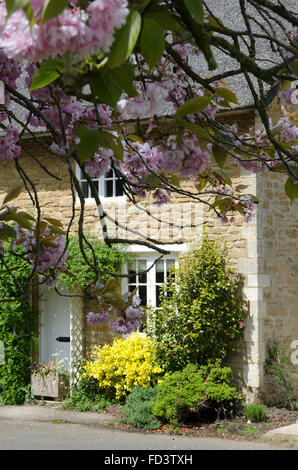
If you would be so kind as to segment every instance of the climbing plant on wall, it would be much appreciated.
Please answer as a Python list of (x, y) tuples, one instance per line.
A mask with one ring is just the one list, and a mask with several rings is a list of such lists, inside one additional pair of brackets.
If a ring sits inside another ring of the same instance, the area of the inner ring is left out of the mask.
[(0, 340), (3, 344), (4, 348), (4, 355), (2, 364), (0, 364), (0, 403), (9, 404), (19, 404), (23, 402), (25, 398), (26, 388), (30, 381), (30, 376), (32, 360), (32, 350), (36, 337), (35, 333), (38, 314), (30, 305), (29, 292), (23, 288), (27, 283), (31, 272), (31, 268), (27, 261), (22, 258), (22, 249), (16, 251), (17, 256), (6, 253), (0, 264)]

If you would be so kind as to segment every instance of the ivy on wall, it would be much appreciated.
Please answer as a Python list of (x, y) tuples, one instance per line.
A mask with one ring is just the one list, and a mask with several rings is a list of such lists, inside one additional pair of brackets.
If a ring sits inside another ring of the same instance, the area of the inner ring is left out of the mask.
[[(30, 376), (32, 360), (32, 349), (34, 340), (36, 340), (36, 325), (38, 317), (38, 312), (33, 310), (30, 305), (29, 295), (23, 296), (28, 291), (27, 284), (28, 277), (30, 274), (30, 265), (20, 257), (11, 255), (6, 253), (4, 256), (5, 265), (0, 261), (0, 340), (4, 346), (4, 355), (3, 362), (0, 366), (0, 403), (7, 404), (22, 404), (25, 398), (26, 388), (30, 381)], [(13, 275), (13, 279), (6, 267), (6, 266)], [(19, 249), (17, 254), (21, 254), (21, 249)]]
[[(124, 262), (130, 259), (129, 253), (122, 247), (109, 247), (104, 243), (92, 237), (88, 237), (88, 241), (92, 247), (92, 251), (86, 243), (84, 243), (84, 248), (86, 255), (90, 262), (94, 265), (94, 255), (96, 258), (98, 269), (103, 272), (98, 279), (101, 283), (105, 283), (111, 277), (111, 273), (120, 272)], [(96, 276), (94, 271), (86, 262), (80, 250), (79, 240), (78, 237), (72, 236), (69, 239), (69, 243), (67, 249), (69, 256), (68, 260), (69, 262), (67, 272), (60, 274), (59, 282), (68, 288), (75, 286), (84, 289), (91, 286), (96, 280)]]

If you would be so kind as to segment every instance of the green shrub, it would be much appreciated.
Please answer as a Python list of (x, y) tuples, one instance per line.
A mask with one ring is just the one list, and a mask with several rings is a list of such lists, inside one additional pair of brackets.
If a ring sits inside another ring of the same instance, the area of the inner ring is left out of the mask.
[[(72, 388), (70, 396), (64, 399), (62, 403), (62, 408), (74, 410), (82, 412), (101, 412), (105, 410), (110, 406), (115, 403), (115, 400), (107, 393), (99, 389), (97, 380), (91, 377), (81, 377), (77, 383)], [(76, 367), (80, 376), (84, 371), (84, 366), (87, 362), (86, 358), (81, 358), (76, 361)]]
[(260, 405), (256, 403), (252, 403), (246, 407), (244, 411), (245, 417), (249, 419), (253, 422), (257, 422), (266, 421), (267, 419), (267, 409), (265, 405)]
[(139, 386), (133, 389), (131, 393), (127, 396), (125, 405), (122, 407), (121, 412), (122, 413), (120, 422), (136, 427), (146, 429), (158, 429), (161, 425), (160, 421), (156, 419), (152, 411), (152, 404), (156, 397), (157, 391), (156, 387), (148, 387), (144, 388)]
[(62, 408), (68, 410), (74, 410), (82, 412), (101, 412), (106, 410), (110, 406), (114, 403), (114, 402), (105, 396), (99, 394), (95, 395), (91, 398), (85, 393), (81, 390), (77, 390), (72, 392), (71, 396), (63, 400), (62, 404)]
[(230, 351), (235, 350), (235, 340), (241, 335), (243, 324), (243, 303), (238, 279), (228, 260), (226, 250), (217, 243), (209, 240), (205, 237), (201, 246), (190, 251), (168, 278), (163, 287), (160, 308), (156, 311), (152, 310), (148, 312), (149, 321), (148, 334), (155, 339), (157, 346), (157, 352), (161, 365), (170, 371), (180, 370), (189, 363), (206, 364), (209, 359), (224, 359)]
[[(0, 364), (0, 403), (7, 404), (22, 404), (25, 400), (30, 378), (32, 358), (32, 350), (36, 336), (33, 334), (36, 329), (38, 317), (38, 312), (33, 310), (30, 304), (30, 291), (27, 284), (31, 271), (30, 264), (20, 257), (23, 253), (22, 248), (18, 248), (15, 255), (5, 252), (3, 260), (0, 260), (0, 340), (4, 346), (4, 363)], [(24, 296), (24, 292), (28, 292), (28, 297)]]
[(162, 377), (163, 371), (156, 361), (156, 346), (151, 339), (135, 331), (125, 339), (121, 338), (115, 338), (112, 345), (97, 346), (93, 350), (91, 360), (87, 361), (83, 368), (82, 379), (96, 379), (98, 390), (106, 391), (106, 393), (111, 393), (117, 400), (125, 399), (126, 395), (136, 386), (147, 387), (154, 384)]
[(211, 421), (222, 416), (227, 417), (236, 414), (241, 408), (242, 397), (237, 391), (236, 387), (232, 385), (230, 379), (232, 372), (230, 368), (220, 366), (220, 361), (215, 361), (214, 363), (199, 367), (194, 364), (189, 364), (181, 371), (176, 371), (165, 379), (158, 387), (156, 399), (152, 407), (154, 415), (165, 422), (169, 422), (176, 425), (178, 422), (197, 421)]
[(268, 345), (267, 352), (267, 357), (265, 365), (265, 372), (271, 376), (271, 379), (269, 383), (272, 387), (274, 384), (280, 397), (280, 404), (286, 408), (291, 410), (295, 409), (296, 402), (295, 395), (295, 390), (291, 374), (297, 371), (297, 366), (293, 365), (287, 351), (281, 342), (276, 341), (272, 341), (272, 343)]
[[(95, 282), (96, 276), (94, 270), (88, 265), (83, 256), (80, 249), (79, 238), (75, 236), (70, 236), (67, 251), (69, 255), (67, 272), (59, 274), (59, 282), (69, 288), (73, 286), (77, 286), (83, 289)], [(129, 255), (123, 248), (109, 247), (104, 243), (93, 237), (89, 236), (87, 240), (92, 245), (93, 252), (85, 241), (83, 244), (87, 259), (94, 265), (94, 255), (99, 271), (116, 272), (120, 271), (123, 264), (129, 257)], [(102, 274), (99, 279), (100, 283), (104, 283), (112, 276), (109, 274)]]

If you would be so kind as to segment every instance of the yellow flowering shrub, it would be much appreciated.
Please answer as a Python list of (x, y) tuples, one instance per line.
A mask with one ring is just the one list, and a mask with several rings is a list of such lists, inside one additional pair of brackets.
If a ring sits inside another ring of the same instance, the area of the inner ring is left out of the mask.
[(150, 338), (136, 332), (125, 339), (116, 338), (112, 345), (105, 345), (102, 347), (96, 347), (92, 352), (92, 359), (85, 364), (84, 368), (86, 372), (83, 375), (84, 378), (93, 378), (97, 380), (100, 389), (114, 389), (117, 400), (123, 397), (136, 386), (148, 387), (161, 379), (164, 370), (156, 363), (156, 352), (154, 343)]

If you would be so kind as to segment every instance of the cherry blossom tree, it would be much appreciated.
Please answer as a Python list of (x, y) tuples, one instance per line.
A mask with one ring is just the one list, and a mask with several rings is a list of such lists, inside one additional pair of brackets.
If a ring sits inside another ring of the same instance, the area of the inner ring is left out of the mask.
[[(239, 11), (239, 24), (230, 28), (209, 0), (71, 0), (8, 0), (0, 2), (0, 79), (4, 85), (3, 102), (0, 106), (0, 167), (13, 160), (21, 181), (7, 194), (0, 209), (0, 261), (5, 267), (4, 252), (21, 245), (32, 268), (32, 282), (38, 274), (39, 282), (54, 286), (60, 272), (67, 269), (67, 237), (70, 232), (74, 217), (70, 217), (69, 226), (65, 230), (59, 220), (42, 216), (37, 187), (33, 183), (22, 163), (21, 150), (40, 164), (40, 171), (55, 177), (23, 144), (22, 138), (26, 133), (68, 168), (73, 199), (77, 192), (81, 205), (78, 233), (83, 255), (95, 274), (93, 291), (105, 306), (101, 314), (89, 313), (88, 320), (94, 323), (109, 321), (111, 311), (119, 318), (110, 325), (118, 332), (132, 331), (138, 326), (142, 313), (137, 295), (121, 297), (114, 292), (116, 272), (106, 286), (96, 284), (101, 271), (84, 253), (84, 243), (90, 245), (84, 232), (84, 196), (74, 168), (74, 163), (80, 166), (97, 206), (105, 243), (109, 245), (133, 242), (152, 247), (162, 255), (167, 252), (153, 239), (122, 239), (110, 237), (105, 221), (106, 214), (92, 179), (112, 169), (121, 180), (125, 193), (132, 204), (152, 193), (154, 204), (167, 204), (176, 193), (190, 197), (214, 210), (222, 223), (233, 221), (235, 213), (240, 213), (246, 223), (250, 220), (258, 200), (252, 195), (246, 194), (243, 185), (233, 187), (229, 172), (231, 166), (239, 166), (254, 172), (283, 172), (287, 175), (285, 191), (292, 202), (298, 197), (297, 158), (298, 153), (296, 115), (287, 111), (286, 105), (297, 105), (297, 14), (286, 6), (287, 2), (264, 0), (235, 0)], [(245, 83), (263, 126), (241, 135), (236, 124), (230, 125), (219, 123), (218, 112), (238, 107), (238, 98), (229, 83), (239, 79)], [(25, 186), (35, 210), (34, 216), (11, 205)], [(268, 104), (277, 93), (284, 102), (283, 115), (273, 124), (268, 111)], [(52, 137), (48, 146), (37, 131), (41, 128)], [(126, 128), (129, 121), (136, 122), (136, 133), (127, 135)], [(224, 71), (220, 65), (223, 56), (231, 65)], [(191, 182), (194, 190), (185, 189), (180, 180)], [(20, 107), (22, 118), (15, 111), (15, 106)], [(24, 84), (23, 88), (19, 86), (20, 78)]]

